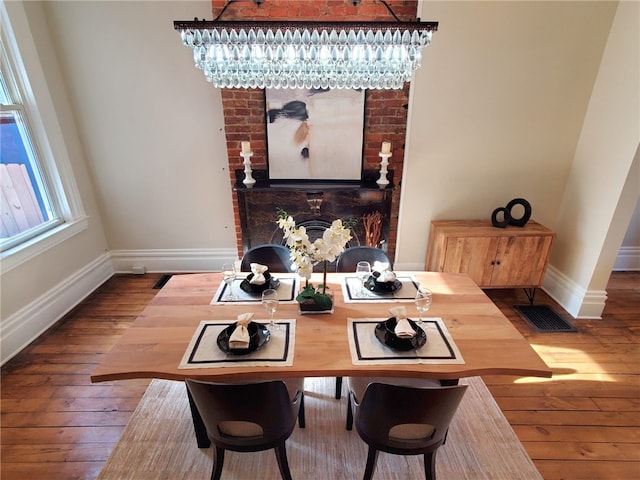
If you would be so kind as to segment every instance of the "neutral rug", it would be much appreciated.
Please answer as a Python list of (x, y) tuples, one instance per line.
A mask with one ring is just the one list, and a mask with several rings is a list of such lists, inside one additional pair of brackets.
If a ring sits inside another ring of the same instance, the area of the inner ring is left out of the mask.
[[(184, 385), (179, 382), (153, 380), (98, 478), (102, 480), (173, 480), (210, 479), (212, 464), (212, 450), (197, 448)], [(542, 479), (482, 380), (476, 377), (464, 380), (470, 385), (451, 426), (446, 444), (439, 449), (437, 456), (437, 474), (440, 479), (502, 479), (507, 480)], [(297, 428), (287, 442), (287, 450), (293, 478), (297, 480), (350, 480), (363, 478), (367, 449), (355, 430), (345, 431), (346, 399), (337, 400), (333, 397), (335, 378), (310, 378), (305, 380), (306, 429)], [(254, 453), (226, 452), (222, 480), (280, 480), (274, 453), (270, 451)], [(373, 480), (397, 480), (424, 479), (422, 456), (405, 457), (380, 453)]]

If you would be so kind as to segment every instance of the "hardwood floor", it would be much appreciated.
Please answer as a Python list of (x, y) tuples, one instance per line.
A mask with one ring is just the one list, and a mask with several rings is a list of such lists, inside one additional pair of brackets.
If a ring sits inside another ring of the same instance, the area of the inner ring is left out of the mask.
[(2, 367), (1, 394), (1, 464), (0, 477), (4, 480), (20, 479), (41, 480), (95, 479), (148, 385), (148, 380), (111, 382), (92, 384), (89, 377), (100, 360), (158, 291), (152, 288), (161, 275), (140, 275), (114, 276), (39, 339)]
[(509, 306), (527, 303), (524, 293), (514, 290), (496, 290), (486, 292), (521, 332), (554, 372), (553, 379), (509, 379), (505, 377), (486, 377), (485, 381), (504, 413), (539, 470), (545, 479), (618, 479), (623, 480), (640, 478), (640, 364), (639, 345), (640, 323), (640, 272), (628, 273), (614, 273), (609, 283), (607, 304), (602, 320), (573, 320), (543, 292), (537, 294), (536, 303), (551, 305), (578, 329), (578, 333), (537, 333)]
[[(640, 477), (640, 359), (638, 342), (640, 331), (640, 273), (613, 273), (609, 285), (607, 306), (602, 320), (570, 320), (578, 329), (578, 333), (537, 333), (512, 309), (511, 305), (527, 303), (524, 292), (515, 290), (487, 290), (488, 294), (517, 327), (554, 371), (554, 379), (515, 379), (507, 377), (485, 377), (486, 382), (506, 416), (545, 479), (604, 479), (619, 480), (634, 479)], [(2, 368), (1, 389), (1, 452), (0, 477), (4, 480), (95, 479), (149, 383), (145, 380), (91, 384), (89, 376), (102, 357), (158, 291), (152, 288), (162, 275), (116, 275), (45, 334)], [(565, 314), (545, 293), (538, 292), (535, 303), (552, 305), (559, 313)]]

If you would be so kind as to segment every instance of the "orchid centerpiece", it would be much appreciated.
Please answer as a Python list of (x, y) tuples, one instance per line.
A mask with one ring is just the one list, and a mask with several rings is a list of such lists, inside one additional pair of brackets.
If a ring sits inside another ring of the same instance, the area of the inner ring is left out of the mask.
[[(299, 275), (306, 279), (305, 287), (295, 299), (301, 304), (308, 303), (314, 303), (326, 309), (332, 309), (332, 299), (327, 293), (326, 279), (328, 262), (333, 262), (345, 249), (347, 243), (352, 237), (349, 225), (344, 225), (341, 219), (334, 220), (329, 228), (325, 229), (322, 237), (311, 242), (304, 226), (297, 226), (294, 219), (283, 210), (279, 209), (277, 224), (284, 234), (284, 240), (291, 253), (291, 259)], [(316, 288), (308, 282), (315, 266), (321, 263), (323, 267), (323, 283)]]

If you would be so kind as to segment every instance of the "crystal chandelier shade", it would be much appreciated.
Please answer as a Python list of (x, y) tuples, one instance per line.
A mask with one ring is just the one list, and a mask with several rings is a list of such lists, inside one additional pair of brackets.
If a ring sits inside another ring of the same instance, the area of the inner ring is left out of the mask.
[(342, 88), (398, 89), (411, 80), (413, 71), (421, 65), (422, 49), (430, 43), (433, 30), (437, 30), (437, 22), (235, 22), (174, 21), (174, 28), (179, 31), (184, 45), (192, 48), (196, 67), (202, 70), (207, 80), (219, 88)]

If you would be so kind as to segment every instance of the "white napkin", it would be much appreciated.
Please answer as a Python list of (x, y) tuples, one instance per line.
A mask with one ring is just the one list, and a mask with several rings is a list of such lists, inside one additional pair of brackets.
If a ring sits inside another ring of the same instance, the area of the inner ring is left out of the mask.
[(379, 273), (381, 274), (376, 278), (376, 282), (384, 283), (393, 282), (397, 279), (397, 278), (396, 274), (392, 271), (390, 270), (386, 270)]
[(268, 269), (268, 266), (262, 265), (258, 263), (251, 263), (250, 265), (253, 276), (249, 283), (257, 285), (263, 285), (266, 281), (264, 274)]
[(236, 349), (245, 349), (249, 347), (250, 340), (250, 336), (247, 328), (254, 315), (253, 313), (246, 313), (238, 315), (236, 327), (229, 338), (229, 348)]
[(389, 309), (389, 311), (396, 320), (396, 326), (394, 331), (397, 336), (401, 338), (411, 338), (415, 336), (416, 332), (411, 326), (407, 318), (405, 306), (400, 306)]
[(384, 283), (391, 282), (395, 281), (397, 277), (395, 273), (391, 270), (388, 262), (375, 261), (372, 267), (372, 272), (378, 272), (379, 274), (374, 281)]
[(372, 267), (372, 271), (383, 272), (389, 270), (390, 266), (388, 262), (385, 262), (375, 261)]

